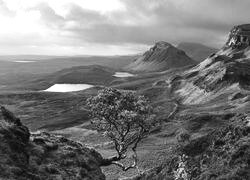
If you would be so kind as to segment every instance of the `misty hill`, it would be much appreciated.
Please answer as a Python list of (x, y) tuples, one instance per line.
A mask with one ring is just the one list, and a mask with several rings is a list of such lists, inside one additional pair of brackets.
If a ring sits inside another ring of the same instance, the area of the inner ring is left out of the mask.
[(63, 56), (38, 56), (28, 55), (26, 56), (0, 56), (0, 91), (2, 86), (17, 85), (21, 82), (25, 83), (26, 81), (30, 81), (49, 74), (54, 73), (63, 69), (78, 66), (82, 66), (97, 65), (106, 66), (111, 68), (120, 69), (132, 62), (132, 60), (137, 56), (72, 56), (74, 57), (67, 56), (61, 57)]
[(198, 62), (200, 62), (207, 58), (210, 55), (217, 52), (218, 50), (218, 49), (206, 46), (202, 44), (196, 43), (186, 42), (182, 42), (184, 43), (181, 43), (176, 47), (186, 52), (186, 54), (194, 60)]
[(112, 75), (114, 75), (116, 71), (114, 69), (98, 65), (92, 65), (88, 66), (78, 66), (64, 69), (48, 75), (44, 76), (41, 78), (37, 78), (31, 81), (28, 81), (27, 84), (29, 88), (34, 89), (41, 90), (46, 89), (50, 86), (56, 84), (81, 84), (102, 85), (106, 85), (110, 83), (110, 82), (116, 78)]
[(60, 70), (64, 68), (76, 66), (97, 65), (107, 66), (114, 68), (121, 68), (129, 64), (137, 55), (111, 56), (51, 56), (29, 55), (10, 55), (8, 56), (0, 56), (0, 72), (7, 72), (7, 70), (12, 71), (16, 70), (16, 72), (29, 73), (35, 74), (48, 73), (54, 72)]
[(151, 48), (133, 62), (126, 67), (126, 69), (133, 71), (143, 71), (147, 72), (154, 71), (159, 71), (186, 66), (189, 65), (193, 65), (196, 63), (192, 59), (185, 54), (185, 52), (177, 48), (166, 42), (160, 41), (162, 42), (158, 42)]

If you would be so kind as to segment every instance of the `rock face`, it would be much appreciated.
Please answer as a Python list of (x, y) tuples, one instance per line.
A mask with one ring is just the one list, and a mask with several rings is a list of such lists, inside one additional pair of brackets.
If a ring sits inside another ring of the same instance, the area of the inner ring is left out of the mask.
[(235, 26), (230, 32), (226, 46), (236, 47), (249, 46), (250, 44), (250, 24), (242, 24), (244, 25)]
[(147, 51), (141, 56), (128, 66), (127, 65), (126, 69), (134, 71), (158, 71), (167, 70), (171, 68), (177, 68), (195, 64), (195, 61), (194, 61), (189, 57), (185, 54), (185, 52), (177, 48), (166, 42), (160, 41), (162, 42), (157, 42), (154, 46)]
[(160, 180), (164, 179), (169, 180), (185, 179), (204, 180), (215, 180), (250, 179), (250, 103), (250, 45), (244, 41), (237, 41), (229, 43), (236, 36), (245, 37), (248, 25), (240, 25), (233, 29), (228, 42), (220, 51), (212, 55), (198, 65), (186, 71), (176, 74), (170, 80), (171, 91), (183, 109), (176, 115), (174, 120), (179, 121), (188, 133), (190, 133), (190, 139), (180, 142), (176, 136), (178, 143), (171, 153), (171, 157), (166, 160), (162, 165), (150, 170), (142, 175), (134, 178), (133, 180)]
[(198, 62), (202, 62), (204, 60), (209, 56), (212, 54), (217, 52), (219, 50), (214, 48), (206, 46), (202, 44), (197, 43), (183, 42), (178, 45), (177, 48), (182, 50), (186, 52), (186, 54), (194, 60)]
[(22, 125), (21, 121), (5, 108), (1, 106), (0, 125), (0, 179), (9, 180), (7, 179), (14, 180), (16, 179), (21, 180), (44, 180), (55, 179), (60, 180), (64, 179), (77, 180), (83, 179), (90, 180), (104, 180), (105, 178), (104, 173), (103, 175), (99, 166), (102, 159), (101, 155), (96, 151), (83, 146), (82, 144), (69, 140), (61, 136), (51, 135), (47, 133), (43, 133), (31, 134), (28, 128)]
[(226, 44), (221, 50), (214, 54), (210, 56), (205, 60), (198, 65), (191, 69), (186, 71), (181, 74), (179, 79), (173, 81), (175, 85), (177, 84), (175, 91), (177, 96), (181, 97), (183, 104), (201, 104), (208, 103), (217, 99), (223, 96), (224, 100), (223, 104), (228, 103), (228, 104), (233, 103), (228, 101), (229, 96), (237, 92), (244, 94), (248, 93), (248, 88), (250, 84), (250, 49), (249, 44), (245, 44), (242, 42), (246, 42), (249, 40), (239, 41), (234, 41), (235, 37), (240, 36), (240, 40), (246, 38), (248, 25), (241, 25), (233, 28), (229, 36), (229, 40)]

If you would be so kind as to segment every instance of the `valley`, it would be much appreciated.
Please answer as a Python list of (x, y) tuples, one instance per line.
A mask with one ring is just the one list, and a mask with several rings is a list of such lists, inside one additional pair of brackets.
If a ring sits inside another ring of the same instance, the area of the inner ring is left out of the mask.
[[(207, 147), (212, 147), (211, 133), (215, 133), (230, 126), (237, 126), (249, 133), (250, 102), (249, 81), (249, 46), (234, 47), (229, 45), (224, 47), (216, 53), (209, 56), (199, 64), (186, 55), (184, 51), (178, 49), (166, 42), (158, 42), (152, 48), (134, 61), (135, 57), (112, 59), (96, 64), (90, 61), (83, 65), (78, 61), (69, 64), (64, 58), (56, 63), (62, 64), (53, 68), (54, 61), (41, 60), (34, 62), (17, 61), (26, 66), (15, 67), (19, 72), (12, 74), (11, 67), (7, 68), (9, 62), (3, 62), (8, 73), (3, 73), (0, 97), (0, 104), (10, 110), (20, 118), (24, 124), (33, 132), (48, 132), (55, 135), (62, 135), (75, 141), (79, 141), (89, 147), (95, 148), (104, 158), (115, 154), (114, 145), (104, 136), (95, 130), (91, 123), (86, 101), (90, 97), (96, 95), (99, 90), (109, 87), (134, 92), (139, 95), (143, 95), (148, 98), (153, 108), (155, 116), (154, 123), (148, 137), (142, 140), (138, 147), (139, 168), (145, 173), (140, 177), (135, 169), (124, 172), (114, 165), (102, 168), (104, 174), (108, 180), (123, 179), (145, 180), (154, 179), (166, 179), (172, 176), (173, 170), (168, 169), (178, 165), (177, 159), (173, 160), (175, 165), (169, 163), (173, 157), (177, 157), (179, 151), (178, 136), (187, 133), (191, 138), (183, 145), (182, 149), (190, 158), (203, 157), (202, 153), (207, 153)], [(199, 152), (194, 151), (193, 143), (201, 143), (204, 139), (205, 146), (201, 145)], [(238, 138), (247, 139), (245, 145), (249, 146), (249, 135), (242, 134)], [(199, 178), (208, 171), (201, 171), (194, 177)], [(246, 155), (246, 159), (249, 158), (249, 153), (242, 150)], [(242, 167), (242, 171), (247, 171), (249, 167)], [(43, 63), (46, 62), (42, 69), (38, 63)], [(191, 162), (187, 160), (187, 163), (198, 162), (197, 158)], [(231, 176), (227, 170), (225, 174)], [(37, 67), (40, 71), (34, 72)], [(111, 67), (112, 62), (117, 62)], [(190, 165), (190, 171), (194, 171)], [(221, 176), (219, 171), (217, 177)], [(128, 160), (123, 160), (126, 164)], [(234, 169), (234, 165), (229, 166)], [(214, 135), (217, 139), (218, 134)]]
[(187, 0), (0, 0), (0, 180), (250, 180), (250, 16), (250, 0)]

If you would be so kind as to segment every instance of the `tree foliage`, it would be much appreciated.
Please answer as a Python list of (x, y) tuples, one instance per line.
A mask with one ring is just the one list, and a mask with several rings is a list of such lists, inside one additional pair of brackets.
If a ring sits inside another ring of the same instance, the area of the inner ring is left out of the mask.
[[(125, 171), (131, 168), (137, 168), (137, 156), (136, 149), (139, 142), (146, 136), (149, 131), (151, 122), (153, 120), (152, 109), (148, 102), (144, 96), (137, 96), (134, 92), (128, 91), (120, 91), (116, 89), (107, 88), (100, 91), (96, 96), (92, 97), (87, 100), (87, 104), (93, 117), (93, 122), (98, 130), (102, 132), (114, 142), (115, 148), (117, 152), (117, 156), (112, 157), (104, 160), (103, 165), (115, 164), (121, 167)], [(126, 155), (129, 148), (131, 148), (134, 154), (133, 155), (134, 163), (127, 167), (117, 161), (126, 158)]]

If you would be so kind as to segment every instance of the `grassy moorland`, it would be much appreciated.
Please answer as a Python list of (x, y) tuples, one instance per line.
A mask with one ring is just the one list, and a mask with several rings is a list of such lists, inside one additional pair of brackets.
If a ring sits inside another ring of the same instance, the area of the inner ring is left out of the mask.
[[(248, 63), (247, 58), (234, 51), (225, 50), (225, 52), (210, 57), (205, 61), (194, 67), (177, 68), (160, 72), (137, 73), (132, 77), (113, 77), (114, 73), (121, 70), (99, 66), (82, 66), (68, 68), (26, 81), (17, 86), (8, 86), (11, 88), (2, 89), (0, 97), (0, 104), (4, 105), (17, 114), (32, 131), (45, 130), (57, 134), (61, 134), (75, 140), (80, 141), (96, 149), (105, 157), (109, 157), (115, 153), (114, 146), (107, 138), (97, 132), (89, 122), (89, 113), (85, 105), (87, 98), (97, 94), (98, 90), (107, 87), (133, 91), (148, 98), (156, 113), (155, 123), (149, 136), (138, 145), (139, 168), (144, 172), (143, 176), (137, 176), (137, 171), (132, 169), (127, 172), (122, 172), (116, 165), (103, 168), (106, 178), (112, 180), (124, 177), (130, 177), (143, 180), (150, 179), (173, 179), (180, 176), (180, 170), (184, 168), (183, 173), (195, 179), (245, 179), (249, 178), (249, 127), (248, 129), (250, 107), (249, 88), (249, 77), (247, 69)], [(83, 91), (63, 93), (47, 92), (40, 91), (56, 83), (71, 83), (89, 83), (97, 86)], [(248, 54), (248, 49), (242, 53)]]
[(10, 86), (14, 86), (12, 89), (16, 90), (20, 87), (24, 88), (24, 84), (31, 82), (36, 79), (45, 78), (51, 74), (66, 68), (72, 68), (70, 67), (80, 66), (99, 65), (117, 69), (119, 69), (125, 66), (131, 62), (137, 56), (75, 56), (71, 57), (55, 56), (0, 56), (0, 91), (3, 91), (3, 89), (10, 89)]

